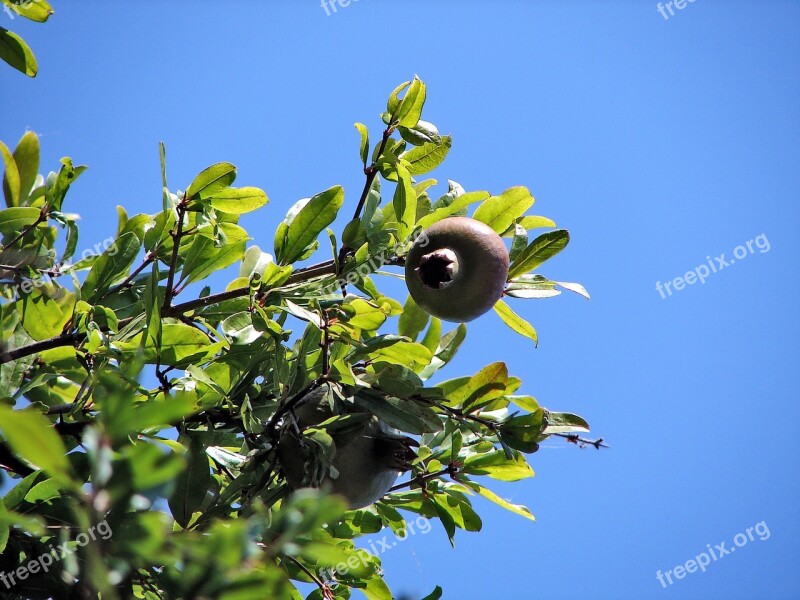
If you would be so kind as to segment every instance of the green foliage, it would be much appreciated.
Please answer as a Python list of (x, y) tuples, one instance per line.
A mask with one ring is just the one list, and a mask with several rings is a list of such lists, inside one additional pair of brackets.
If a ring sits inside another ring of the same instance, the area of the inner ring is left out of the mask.
[[(58, 544), (71, 550), (45, 570), (32, 571), (3, 597), (204, 598), (302, 598), (349, 598), (354, 590), (371, 600), (392, 598), (382, 576), (379, 552), (356, 548), (357, 538), (387, 528), (404, 538), (415, 524), (438, 520), (452, 543), (458, 531), (477, 532), (483, 525), (472, 501), (479, 496), (532, 521), (528, 508), (505, 500), (486, 487), (492, 480), (515, 481), (534, 476), (525, 455), (535, 453), (546, 437), (588, 431), (587, 423), (575, 414), (547, 411), (533, 397), (517, 393), (523, 383), (498, 361), (472, 375), (434, 382), (432, 378), (453, 359), (468, 335), (464, 323), (447, 331), (409, 298), (403, 304), (381, 292), (373, 277), (401, 264), (416, 232), (441, 219), (468, 212), (511, 240), (512, 267), (506, 296), (537, 299), (569, 290), (589, 297), (581, 286), (529, 273), (567, 246), (567, 231), (553, 230), (528, 241), (528, 230), (556, 225), (547, 218), (525, 214), (534, 202), (526, 187), (513, 187), (496, 196), (449, 182), (447, 193), (432, 201), (433, 179), (415, 180), (441, 165), (452, 139), (421, 118), (427, 93), (418, 77), (398, 87), (389, 97), (380, 144), (371, 149), (367, 127), (357, 123), (366, 181), (354, 214), (339, 239), (331, 229), (344, 203), (345, 191), (338, 185), (296, 203), (284, 218), (275, 217), (274, 258), (254, 244), (238, 218), (267, 204), (267, 195), (256, 187), (233, 187), (237, 168), (223, 161), (201, 171), (182, 193), (167, 187), (164, 146), (160, 150), (164, 194), (157, 213), (130, 215), (119, 206), (116, 234), (82, 252), (76, 215), (61, 210), (71, 187), (85, 169), (66, 158), (47, 178), (39, 175), (39, 140), (26, 132), (13, 152), (2, 142), (4, 210), (0, 210), (0, 462), (12, 485), (0, 504), (0, 572), (9, 573)], [(296, 428), (294, 408), (307, 396), (318, 391), (335, 415), (305, 430), (302, 438), (309, 481), (330, 474), (335, 449), (372, 414), (419, 444), (406, 477), (376, 504), (354, 511), (324, 489), (289, 491), (277, 449), (282, 433)], [(512, 330), (537, 343), (533, 327), (501, 300), (495, 311)], [(2, 0), (28, 18), (46, 19), (46, 4)], [(227, 275), (231, 283), (213, 295), (207, 280)], [(326, 241), (322, 263), (300, 264), (318, 252), (321, 235)], [(441, 598), (438, 587), (427, 598)]]
[[(31, 77), (35, 77), (38, 71), (38, 65), (32, 50), (20, 36), (0, 26), (0, 58), (17, 70)], [(46, 0), (0, 0), (3, 5), (3, 10), (10, 16), (18, 15), (35, 22), (45, 22), (54, 11)]]

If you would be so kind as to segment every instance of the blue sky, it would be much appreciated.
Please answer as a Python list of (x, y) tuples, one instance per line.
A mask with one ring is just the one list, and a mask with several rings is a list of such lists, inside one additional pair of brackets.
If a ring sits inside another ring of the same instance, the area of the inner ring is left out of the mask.
[[(496, 488), (515, 501), (529, 505), (539, 520), (535, 525), (477, 500), (485, 531), (459, 535), (452, 551), (441, 528), (412, 536), (381, 556), (393, 590), (417, 599), (441, 584), (447, 598), (790, 598), (800, 593), (796, 561), (800, 544), (797, 423), (798, 419), (797, 273), (800, 184), (800, 5), (793, 2), (696, 0), (665, 20), (654, 2), (485, 2), (360, 0), (328, 16), (317, 0), (113, 3), (53, 1), (57, 14), (44, 26), (0, 15), (0, 25), (21, 33), (37, 52), (41, 74), (32, 82), (8, 68), (0, 69), (0, 139), (13, 145), (27, 127), (41, 134), (44, 168), (53, 169), (64, 154), (90, 167), (67, 198), (66, 210), (83, 213), (81, 250), (114, 233), (116, 203), (133, 212), (156, 212), (161, 201), (157, 141), (166, 141), (170, 187), (185, 187), (203, 167), (224, 159), (240, 167), (237, 183), (265, 188), (272, 203), (243, 220), (255, 243), (271, 249), (274, 229), (292, 202), (339, 183), (353, 206), (362, 185), (354, 121), (365, 122), (376, 139), (387, 94), (416, 73), (429, 85), (425, 117), (454, 136), (453, 150), (436, 175), (443, 189), (449, 177), (471, 190), (527, 185), (537, 199), (533, 212), (549, 216), (573, 234), (569, 248), (542, 269), (552, 279), (582, 282), (592, 294), (591, 303), (571, 294), (552, 299), (512, 303), (540, 332), (539, 349), (505, 329), (492, 313), (470, 325), (468, 340), (446, 375), (464, 375), (498, 359), (526, 381), (523, 389), (549, 408), (580, 413), (613, 448), (600, 452), (550, 441), (531, 459), (537, 478)], [(731, 549), (736, 536), (762, 521), (769, 532), (664, 588), (655, 577), (723, 542)], [(736, 249), (752, 240), (753, 253), (662, 299), (656, 287)]]

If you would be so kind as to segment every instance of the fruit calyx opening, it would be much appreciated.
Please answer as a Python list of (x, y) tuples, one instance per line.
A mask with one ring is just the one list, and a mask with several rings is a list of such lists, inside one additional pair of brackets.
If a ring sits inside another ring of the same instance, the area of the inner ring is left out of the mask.
[(459, 266), (458, 258), (455, 252), (446, 248), (434, 251), (421, 257), (419, 266), (415, 270), (420, 279), (425, 286), (434, 289), (441, 289), (446, 287), (452, 283), (458, 276)]

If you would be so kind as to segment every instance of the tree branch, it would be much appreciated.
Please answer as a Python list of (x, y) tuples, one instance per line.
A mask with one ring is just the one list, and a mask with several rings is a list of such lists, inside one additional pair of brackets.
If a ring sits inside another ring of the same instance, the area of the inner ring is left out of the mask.
[[(370, 166), (365, 168), (366, 178), (363, 190), (353, 216), (353, 220), (359, 218), (367, 198), (373, 182), (379, 171), (374, 162)], [(379, 159), (383, 153), (387, 143), (394, 131), (394, 127), (390, 124), (384, 131), (382, 136), (382, 140), (377, 155)], [(390, 119), (390, 123), (393, 121), (393, 115)]]
[(604, 448), (609, 448), (609, 446), (603, 442), (603, 438), (599, 438), (595, 440), (589, 440), (581, 437), (577, 434), (559, 433), (552, 433), (552, 435), (564, 438), (570, 443), (573, 443), (582, 448), (588, 446), (593, 446), (597, 449)]
[(426, 482), (447, 475), (453, 476), (457, 474), (459, 470), (455, 465), (450, 465), (435, 473), (428, 473), (416, 476), (408, 481), (398, 484), (390, 488), (387, 493), (389, 493), (400, 490), (413, 485), (422, 485)]
[[(76, 345), (85, 337), (75, 331), (14, 349), (5, 351), (0, 348), (0, 365), (23, 357), (39, 353), (57, 347)], [(179, 304), (169, 308), (164, 312), (162, 316), (177, 316), (201, 308), (228, 300), (247, 296), (250, 292), (250, 287), (242, 287)], [(291, 275), (284, 286), (298, 284), (320, 276), (335, 274), (335, 262), (331, 260), (297, 270)], [(121, 327), (128, 323), (128, 318), (119, 322)]]
[(183, 223), (185, 212), (186, 195), (177, 206), (177, 215), (176, 232), (172, 234), (173, 240), (173, 248), (170, 263), (164, 301), (162, 308), (162, 313), (167, 311), (170, 307), (174, 294), (174, 286), (178, 256), (180, 248), (180, 243), (183, 232)]
[(46, 204), (41, 210), (39, 216), (36, 221), (23, 230), (14, 238), (10, 242), (4, 246), (0, 252), (0, 257), (9, 248), (13, 246), (37, 227), (41, 223), (46, 221), (50, 210)]
[(101, 299), (109, 295), (125, 289), (140, 272), (150, 264), (151, 264), (157, 255), (157, 247), (155, 250), (146, 254), (142, 263), (120, 284), (106, 291), (101, 297)]

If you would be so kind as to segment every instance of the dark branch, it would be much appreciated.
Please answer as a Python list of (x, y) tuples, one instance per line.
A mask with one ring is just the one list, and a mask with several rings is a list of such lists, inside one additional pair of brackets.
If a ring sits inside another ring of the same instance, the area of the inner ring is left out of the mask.
[(603, 442), (603, 438), (599, 438), (596, 440), (589, 440), (581, 437), (577, 434), (558, 433), (548, 434), (553, 435), (567, 439), (568, 443), (573, 443), (581, 447), (592, 446), (599, 450), (601, 448), (609, 448), (609, 446)]

